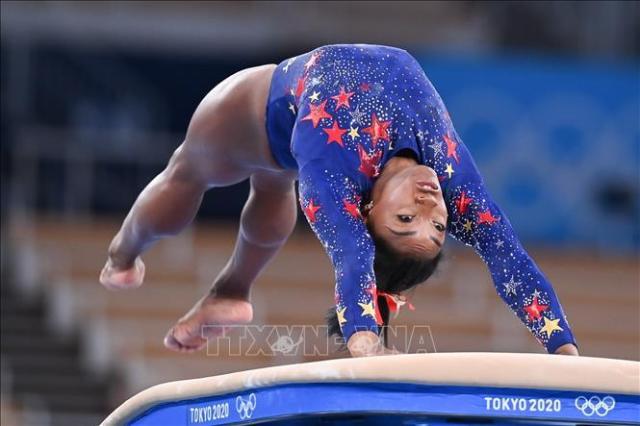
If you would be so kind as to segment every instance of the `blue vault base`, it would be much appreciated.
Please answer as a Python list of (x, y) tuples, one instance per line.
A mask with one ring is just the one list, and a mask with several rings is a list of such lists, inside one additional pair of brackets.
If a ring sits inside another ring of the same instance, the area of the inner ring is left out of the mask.
[(266, 368), (201, 379), (169, 383), (153, 387), (131, 398), (105, 420), (104, 425), (155, 426), (159, 425), (198, 426), (259, 424), (264, 425), (430, 425), (640, 425), (640, 362), (593, 358), (522, 354), (470, 354), (426, 354), (335, 360)]

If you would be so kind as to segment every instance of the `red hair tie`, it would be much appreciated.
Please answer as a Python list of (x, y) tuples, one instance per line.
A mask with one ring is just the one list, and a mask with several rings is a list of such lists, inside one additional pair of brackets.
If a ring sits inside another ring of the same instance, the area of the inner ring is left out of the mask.
[[(416, 308), (411, 303), (406, 296), (377, 291), (377, 296), (381, 296), (385, 298), (390, 311), (395, 313), (393, 317), (395, 319), (399, 314), (400, 308), (406, 304), (409, 309), (413, 311)], [(378, 309), (377, 302), (376, 304), (376, 314), (379, 320), (379, 324), (382, 324), (381, 316)]]

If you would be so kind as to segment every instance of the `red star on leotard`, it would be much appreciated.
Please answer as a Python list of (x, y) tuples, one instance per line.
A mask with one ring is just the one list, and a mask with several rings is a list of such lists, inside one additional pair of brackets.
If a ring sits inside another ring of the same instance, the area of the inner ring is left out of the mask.
[(530, 321), (540, 320), (541, 316), (541, 313), (547, 310), (549, 306), (538, 303), (538, 297), (534, 296), (533, 300), (530, 305), (523, 307), (527, 314)]
[(458, 144), (452, 139), (447, 135), (443, 136), (445, 142), (447, 146), (447, 158), (453, 157), (456, 161), (458, 164), (459, 162), (459, 158), (456, 149)]
[(343, 203), (344, 207), (347, 212), (353, 217), (357, 219), (361, 219), (363, 217), (362, 216), (357, 204), (353, 203), (344, 198)]
[(316, 215), (315, 217), (316, 212), (320, 209), (320, 206), (318, 206), (314, 205), (314, 202), (312, 198), (304, 209), (304, 211), (310, 223), (311, 222), (312, 223), (316, 221)]
[(307, 120), (311, 120), (314, 128), (316, 128), (320, 120), (324, 118), (334, 118), (325, 111), (325, 107), (327, 100), (326, 100), (319, 104), (320, 105), (309, 104), (310, 109), (310, 113), (302, 119), (302, 121)]
[(338, 95), (330, 97), (335, 100), (337, 101), (335, 109), (336, 111), (341, 107), (345, 107), (350, 108), (350, 104), (349, 101), (350, 97), (354, 95), (354, 92), (345, 92), (344, 87), (341, 87), (340, 92)]
[(360, 90), (364, 92), (366, 92), (370, 90), (370, 86), (369, 83), (364, 82), (360, 84)]
[(375, 113), (372, 113), (371, 126), (363, 129), (363, 131), (369, 134), (371, 138), (373, 146), (377, 144), (380, 139), (389, 141), (388, 131), (387, 130), (391, 123), (391, 121), (379, 121)]
[(335, 120), (331, 128), (324, 128), (323, 130), (328, 136), (327, 144), (334, 142), (338, 144), (344, 148), (344, 145), (342, 141), (342, 135), (348, 131), (346, 129), (341, 129)]
[(500, 221), (499, 217), (494, 217), (489, 209), (484, 212), (480, 212), (478, 216), (477, 224), (479, 225), (485, 223), (491, 225), (496, 222)]
[(358, 170), (365, 175), (370, 178), (377, 176), (379, 172), (379, 162), (382, 155), (382, 151), (377, 151), (373, 154), (368, 154), (362, 146), (363, 145), (358, 145), (358, 153), (360, 160), (360, 165)]
[(464, 190), (461, 194), (460, 198), (457, 200), (455, 204), (460, 215), (464, 215), (468, 209), (469, 205), (471, 204), (473, 200), (472, 198), (467, 198), (465, 193)]
[(298, 79), (296, 88), (295, 93), (295, 98), (300, 98), (305, 89), (305, 87), (304, 87), (306, 82), (304, 77), (302, 77)]

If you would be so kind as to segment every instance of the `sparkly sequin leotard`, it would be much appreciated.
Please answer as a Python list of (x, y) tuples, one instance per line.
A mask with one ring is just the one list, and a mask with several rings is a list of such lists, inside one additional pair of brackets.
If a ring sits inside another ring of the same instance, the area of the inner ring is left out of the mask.
[(377, 333), (379, 320), (375, 304), (374, 245), (359, 210), (360, 199), (370, 191), (376, 177), (389, 159), (402, 150), (411, 150), (419, 161), (435, 170), (440, 179), (449, 217), (447, 227), (450, 235), (475, 249), (488, 267), (499, 295), (550, 353), (565, 343), (575, 343), (570, 327), (551, 285), (520, 244), (506, 216), (489, 196), (474, 161), (454, 129), (444, 104), (417, 61), (404, 50), (385, 46), (363, 45), (330, 45), (287, 60), (279, 64), (273, 75), (267, 107), (267, 130), (273, 155), (282, 167), (298, 170), (300, 202), (310, 225), (328, 253), (335, 269), (336, 285), (335, 295), (338, 318), (346, 341), (356, 331), (370, 330)]

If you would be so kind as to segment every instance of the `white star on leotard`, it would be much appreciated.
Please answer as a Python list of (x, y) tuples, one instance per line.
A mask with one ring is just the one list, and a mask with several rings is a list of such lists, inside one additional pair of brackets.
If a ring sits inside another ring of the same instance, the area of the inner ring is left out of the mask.
[(290, 58), (287, 62), (285, 66), (284, 65), (283, 70), (286, 74), (287, 73), (289, 68), (295, 60), (295, 58)]
[(365, 115), (365, 114), (359, 110), (359, 105), (353, 110), (355, 111), (350, 111), (349, 113), (351, 117), (351, 124), (355, 123), (359, 125), (364, 125), (363, 119), (364, 121)]
[(289, 103), (288, 109), (295, 115), (296, 113), (295, 106), (291, 103)]
[(434, 155), (437, 159), (441, 154), (443, 156), (444, 154), (442, 148), (442, 144), (434, 140), (433, 139), (433, 143), (427, 146), (434, 150)]
[(505, 290), (508, 297), (510, 295), (517, 296), (517, 289), (522, 283), (523, 282), (516, 281), (514, 280), (514, 276), (512, 274), (510, 281), (502, 284), (505, 288)]
[(310, 102), (318, 101), (320, 93), (316, 91), (315, 90), (312, 94), (312, 95), (309, 96)]
[(321, 84), (322, 82), (322, 81), (321, 77), (315, 76), (310, 80), (309, 85), (309, 87), (313, 87)]
[(504, 241), (503, 240), (499, 240), (495, 243), (497, 248), (499, 248), (503, 247), (504, 243)]

